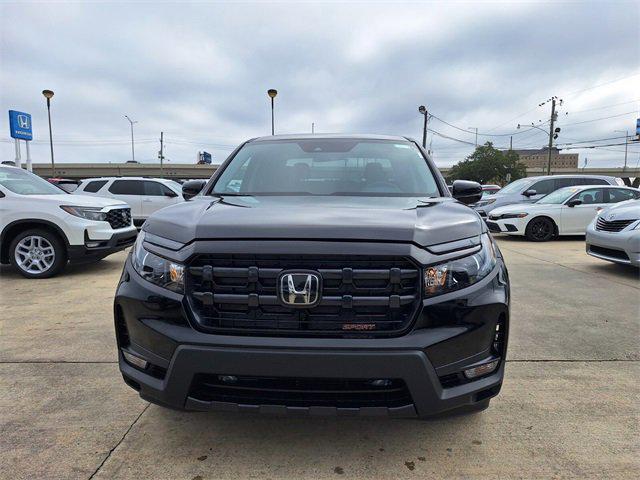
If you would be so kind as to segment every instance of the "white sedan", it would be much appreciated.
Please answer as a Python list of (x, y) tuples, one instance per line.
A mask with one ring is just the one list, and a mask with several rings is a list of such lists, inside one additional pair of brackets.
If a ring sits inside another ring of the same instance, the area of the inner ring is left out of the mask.
[(526, 204), (515, 204), (497, 208), (491, 211), (487, 220), (487, 224), (491, 232), (515, 235), (523, 235), (530, 241), (547, 241), (559, 235), (584, 235), (588, 226), (600, 210), (618, 202), (640, 198), (640, 190), (629, 187), (597, 185), (586, 186), (565, 187), (553, 192), (534, 203)]

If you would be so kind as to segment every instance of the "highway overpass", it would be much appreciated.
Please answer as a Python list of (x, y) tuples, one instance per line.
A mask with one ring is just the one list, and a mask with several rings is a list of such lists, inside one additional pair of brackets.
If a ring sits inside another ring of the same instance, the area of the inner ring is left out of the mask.
[[(209, 178), (216, 169), (218, 165), (176, 164), (166, 165), (161, 169), (160, 164), (108, 163), (57, 163), (55, 169), (55, 176), (64, 178), (77, 179), (105, 176), (127, 176), (160, 177), (179, 179)], [(630, 167), (626, 169), (619, 167), (615, 168), (556, 169), (551, 172), (555, 174), (581, 174), (606, 175), (621, 178), (626, 184), (640, 186), (640, 167)], [(33, 165), (33, 171), (42, 177), (52, 177), (51, 164), (38, 163)], [(531, 168), (527, 170), (527, 176), (545, 175), (546, 171), (541, 168)], [(450, 169), (445, 167), (439, 169), (446, 178)]]

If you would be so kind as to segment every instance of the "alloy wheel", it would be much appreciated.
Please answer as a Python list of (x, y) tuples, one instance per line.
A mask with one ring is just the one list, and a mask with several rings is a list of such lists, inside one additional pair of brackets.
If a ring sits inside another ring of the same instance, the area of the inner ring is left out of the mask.
[(53, 265), (55, 261), (55, 250), (52, 244), (45, 238), (40, 236), (32, 235), (20, 240), (15, 249), (15, 260), (18, 267), (27, 273), (37, 275), (47, 272)]

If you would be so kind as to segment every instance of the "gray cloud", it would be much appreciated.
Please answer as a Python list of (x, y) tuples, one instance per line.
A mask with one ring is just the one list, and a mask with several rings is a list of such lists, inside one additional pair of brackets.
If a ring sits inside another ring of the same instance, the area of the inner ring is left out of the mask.
[[(567, 124), (558, 142), (614, 137), (614, 130), (633, 130), (640, 99), (640, 6), (637, 2), (513, 3), (450, 2), (412, 3), (284, 3), (88, 3), (0, 3), (0, 108), (32, 112), (36, 137), (32, 148), (35, 161), (48, 161), (46, 111), (40, 91), (45, 87), (55, 91), (52, 110), (57, 161), (119, 162), (129, 159), (127, 114), (136, 119), (137, 157), (145, 162), (156, 159), (159, 131), (165, 131), (168, 157), (175, 162), (193, 162), (196, 151), (207, 149), (220, 161), (241, 140), (270, 132), (267, 88), (278, 88), (276, 124), (279, 132), (305, 132), (315, 121), (318, 131), (391, 133), (420, 137), (421, 120), (415, 108), (424, 102), (434, 114), (461, 128), (478, 127), (480, 131), (497, 134), (515, 131), (515, 124), (547, 119), (549, 106), (534, 108), (551, 95), (564, 96), (559, 125)], [(466, 156), (472, 147), (433, 136), (434, 155), (438, 163), (446, 166)], [(611, 147), (607, 150), (583, 150), (591, 165), (620, 165), (623, 147)], [(0, 116), (0, 152), (4, 160), (13, 158), (13, 146), (9, 140), (7, 114)], [(514, 146), (542, 146), (546, 135), (533, 131), (514, 135)], [(470, 142), (475, 136), (432, 120), (433, 129)], [(624, 113), (633, 113), (601, 121), (572, 125), (568, 124)], [(505, 147), (509, 137), (479, 137)], [(631, 162), (639, 161), (639, 147), (632, 147)], [(623, 80), (591, 88), (618, 78)]]

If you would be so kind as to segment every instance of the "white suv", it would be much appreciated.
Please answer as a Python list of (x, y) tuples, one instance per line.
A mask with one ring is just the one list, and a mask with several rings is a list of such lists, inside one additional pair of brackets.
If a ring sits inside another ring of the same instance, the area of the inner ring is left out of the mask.
[(75, 262), (96, 261), (110, 254), (125, 248), (135, 241), (137, 230), (132, 223), (130, 208), (123, 202), (117, 200), (68, 194), (38, 176), (16, 167), (0, 166), (0, 263), (12, 265), (19, 273), (28, 278), (47, 278), (59, 273), (68, 261)]
[(134, 224), (141, 225), (151, 214), (160, 209), (184, 200), (181, 191), (181, 185), (172, 180), (138, 177), (104, 177), (84, 179), (73, 193), (77, 194), (113, 198), (126, 202), (131, 208)]

